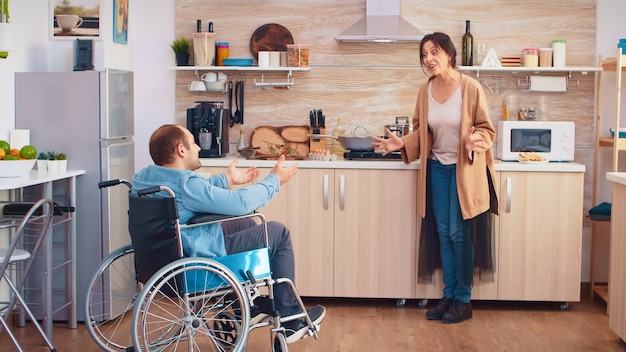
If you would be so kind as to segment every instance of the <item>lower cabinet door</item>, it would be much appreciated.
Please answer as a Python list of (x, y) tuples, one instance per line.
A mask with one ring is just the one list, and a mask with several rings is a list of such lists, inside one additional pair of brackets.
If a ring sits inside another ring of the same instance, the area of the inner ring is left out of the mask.
[(580, 300), (583, 196), (583, 173), (553, 172), (500, 172), (499, 221), (499, 259), (497, 268), (498, 282), (498, 299), (503, 300), (555, 301), (567, 302)]

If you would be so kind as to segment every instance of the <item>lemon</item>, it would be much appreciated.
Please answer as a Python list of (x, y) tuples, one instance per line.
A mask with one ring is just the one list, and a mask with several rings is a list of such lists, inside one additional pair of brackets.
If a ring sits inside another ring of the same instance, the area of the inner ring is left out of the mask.
[(10, 145), (7, 141), (3, 140), (0, 140), (0, 149), (3, 149), (5, 153), (5, 155), (8, 155), (10, 150)]

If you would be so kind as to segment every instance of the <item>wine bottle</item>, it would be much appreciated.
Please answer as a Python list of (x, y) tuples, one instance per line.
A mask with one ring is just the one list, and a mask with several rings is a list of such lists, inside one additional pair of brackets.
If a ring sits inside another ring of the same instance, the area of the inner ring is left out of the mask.
[(473, 66), (473, 37), (470, 31), (470, 20), (466, 20), (466, 31), (462, 38), (462, 66)]

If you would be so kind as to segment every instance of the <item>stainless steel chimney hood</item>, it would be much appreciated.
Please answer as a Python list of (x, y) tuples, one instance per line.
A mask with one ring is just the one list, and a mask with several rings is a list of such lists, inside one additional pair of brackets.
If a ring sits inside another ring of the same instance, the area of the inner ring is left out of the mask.
[(384, 42), (407, 41), (413, 42), (420, 41), (424, 35), (422, 32), (400, 16), (400, 0), (366, 0), (366, 16), (333, 38), (338, 41), (367, 42)]

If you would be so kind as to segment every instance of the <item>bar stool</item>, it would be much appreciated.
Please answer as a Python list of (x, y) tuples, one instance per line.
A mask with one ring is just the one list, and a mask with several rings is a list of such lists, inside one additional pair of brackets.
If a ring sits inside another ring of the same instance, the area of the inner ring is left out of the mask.
[[(11, 315), (16, 300), (26, 313), (41, 335), (51, 351), (56, 351), (52, 343), (40, 325), (20, 293), (22, 291), (27, 276), (46, 235), (49, 231), (51, 226), (54, 206), (54, 203), (49, 199), (41, 199), (32, 206), (21, 219), (12, 224), (9, 220), (4, 227), (17, 225), (16, 231), (12, 234), (9, 247), (4, 249), (0, 249), (0, 281), (4, 279), (11, 291), (11, 297), (8, 302), (1, 302), (6, 304), (3, 315), (0, 320), (2, 327), (6, 330), (18, 351), (23, 351), (16, 338), (9, 327), (8, 320)], [(24, 265), (16, 278), (17, 284), (14, 284), (7, 272), (8, 268), (20, 262)], [(33, 245), (30, 251), (20, 248), (25, 243), (29, 243)]]

